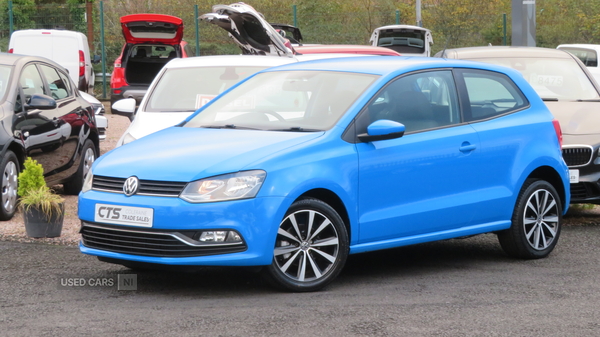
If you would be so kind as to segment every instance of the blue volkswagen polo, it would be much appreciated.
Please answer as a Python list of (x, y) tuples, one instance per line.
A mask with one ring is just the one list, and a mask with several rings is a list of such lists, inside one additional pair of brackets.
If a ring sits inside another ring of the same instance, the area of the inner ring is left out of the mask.
[(491, 232), (497, 234), (501, 246), (508, 256), (529, 259), (546, 257), (556, 245), (560, 234), (562, 217), (569, 205), (569, 172), (561, 156), (561, 127), (523, 77), (514, 70), (488, 64), (428, 58), (383, 57), (359, 57), (322, 60), (292, 64), (263, 71), (235, 86), (178, 125), (156, 133), (109, 152), (95, 162), (80, 193), (78, 214), (81, 221), (81, 252), (98, 257), (102, 261), (133, 267), (182, 266), (263, 266), (262, 272), (273, 284), (290, 291), (314, 291), (325, 287), (338, 275), (350, 254)]

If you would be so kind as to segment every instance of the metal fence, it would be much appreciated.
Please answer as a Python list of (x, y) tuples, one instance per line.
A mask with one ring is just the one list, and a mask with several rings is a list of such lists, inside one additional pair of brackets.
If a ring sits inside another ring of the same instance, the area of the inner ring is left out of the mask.
[[(0, 50), (6, 52), (11, 31), (38, 28), (58, 28), (83, 32), (88, 36), (92, 53), (103, 56), (103, 67), (96, 65), (96, 71), (110, 73), (115, 59), (120, 53), (124, 43), (119, 20), (121, 16), (136, 13), (155, 13), (172, 15), (182, 18), (185, 26), (184, 38), (200, 55), (235, 54), (241, 52), (224, 31), (211, 24), (197, 21), (198, 15), (212, 11), (212, 5), (220, 3), (214, 0), (181, 0), (177, 1), (157, 0), (107, 0), (84, 4), (36, 4), (31, 0), (0, 1)], [(367, 1), (378, 5), (362, 10), (349, 10), (359, 2), (351, 0), (328, 1), (316, 0), (276, 1), (272, 0), (252, 0), (251, 4), (264, 15), (267, 20), (273, 23), (294, 24), (301, 28), (305, 43), (332, 44), (368, 44), (372, 30), (376, 27), (393, 24), (415, 24), (414, 4), (411, 0), (393, 1)], [(431, 29), (435, 43), (432, 49), (434, 53), (446, 47), (450, 48), (468, 46), (510, 43), (510, 35), (507, 40), (503, 32), (511, 30), (506, 25), (506, 13), (510, 14), (510, 1), (498, 1), (498, 7), (493, 7), (491, 2), (478, 2), (474, 0), (435, 1), (436, 5), (424, 6), (422, 12), (424, 26)], [(583, 12), (576, 7), (550, 16), (551, 6), (537, 20), (538, 46), (554, 47), (559, 43), (577, 42), (594, 43), (594, 34), (589, 34), (586, 41), (579, 40), (581, 27), (572, 24), (586, 15), (591, 18), (600, 14), (592, 11)], [(458, 11), (449, 13), (458, 8), (455, 3), (460, 3), (473, 12)], [(545, 0), (548, 5), (554, 0)]]

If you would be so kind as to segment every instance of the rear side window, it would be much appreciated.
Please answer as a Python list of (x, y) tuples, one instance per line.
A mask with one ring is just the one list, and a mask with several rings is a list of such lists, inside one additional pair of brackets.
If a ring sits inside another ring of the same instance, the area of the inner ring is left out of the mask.
[(503, 74), (489, 71), (477, 70), (462, 70), (461, 72), (465, 83), (469, 102), (468, 108), (463, 111), (465, 122), (487, 119), (524, 108), (529, 104), (525, 97), (517, 86), (510, 78)]
[(39, 65), (48, 83), (51, 95), (54, 99), (58, 100), (66, 98), (71, 96), (70, 89), (63, 79), (58, 73), (56, 69), (43, 65)]

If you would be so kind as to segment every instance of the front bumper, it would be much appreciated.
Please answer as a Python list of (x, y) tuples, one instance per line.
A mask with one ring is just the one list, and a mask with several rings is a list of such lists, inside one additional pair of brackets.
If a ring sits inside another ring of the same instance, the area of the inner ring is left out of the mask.
[[(269, 265), (272, 261), (276, 235), (281, 220), (287, 207), (286, 199), (282, 197), (257, 198), (233, 201), (198, 204), (192, 204), (177, 198), (141, 196), (126, 197), (122, 194), (91, 191), (79, 195), (78, 215), (82, 222), (83, 240), (80, 244), (80, 251), (85, 254), (111, 259), (136, 262), (169, 265), (210, 266), (250, 266)], [(193, 232), (211, 230), (229, 230), (237, 232), (242, 237), (243, 245), (234, 247), (222, 246), (205, 250), (199, 249), (198, 256), (171, 255), (162, 253), (153, 254), (146, 250), (136, 251), (135, 247), (144, 246), (144, 242), (126, 239), (121, 242), (106, 246), (99, 245), (88, 241), (92, 237), (86, 235), (86, 226), (91, 226), (112, 232), (104, 239), (115, 240), (114, 230), (146, 232), (146, 236), (174, 237), (180, 234), (191, 238), (195, 237)], [(118, 206), (149, 207), (154, 209), (154, 218), (152, 227), (148, 229), (132, 226), (103, 224), (95, 221), (95, 203), (108, 204)], [(113, 248), (120, 245), (125, 248)]]

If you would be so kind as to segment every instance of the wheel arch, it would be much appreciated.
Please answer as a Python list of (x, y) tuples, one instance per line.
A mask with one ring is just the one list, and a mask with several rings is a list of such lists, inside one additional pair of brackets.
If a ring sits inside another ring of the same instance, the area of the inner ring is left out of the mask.
[(18, 144), (14, 142), (12, 142), (6, 146), (3, 151), (2, 153), (3, 157), (7, 151), (11, 151), (16, 155), (21, 169), (23, 168), (23, 165), (26, 158), (26, 154), (24, 148)]
[(555, 188), (559, 195), (561, 199), (562, 209), (565, 210), (567, 206), (567, 193), (560, 175), (554, 168), (547, 166), (541, 166), (532, 171), (527, 178), (534, 178), (544, 180), (551, 184)]
[(322, 188), (317, 188), (305, 192), (299, 196), (296, 200), (311, 198), (317, 199), (322, 201), (332, 207), (338, 214), (342, 219), (346, 228), (348, 235), (349, 242), (352, 242), (352, 235), (350, 223), (350, 217), (347, 209), (341, 198), (337, 194), (332, 191), (328, 189)]

